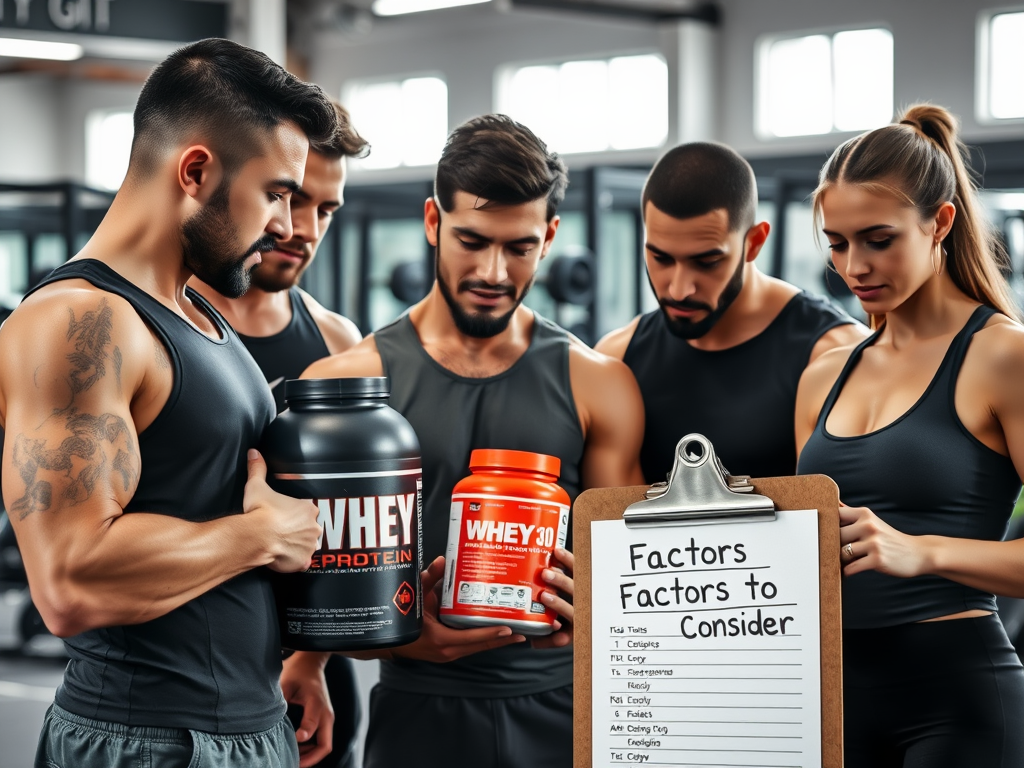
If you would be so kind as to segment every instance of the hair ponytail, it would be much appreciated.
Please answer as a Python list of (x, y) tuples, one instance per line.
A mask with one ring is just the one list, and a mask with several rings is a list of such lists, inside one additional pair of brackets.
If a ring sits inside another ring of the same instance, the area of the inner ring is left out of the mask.
[(918, 209), (924, 218), (934, 216), (942, 204), (949, 202), (957, 209), (953, 225), (943, 242), (949, 274), (955, 285), (967, 296), (1017, 320), (1021, 320), (1021, 312), (1002, 274), (1007, 262), (1006, 254), (982, 210), (970, 172), (967, 148), (959, 139), (957, 119), (944, 108), (928, 104), (920, 104), (908, 108), (896, 123), (863, 134), (841, 145), (823, 167), (813, 198), (816, 218), (820, 218), (822, 194), (830, 187), (842, 181), (887, 191)]

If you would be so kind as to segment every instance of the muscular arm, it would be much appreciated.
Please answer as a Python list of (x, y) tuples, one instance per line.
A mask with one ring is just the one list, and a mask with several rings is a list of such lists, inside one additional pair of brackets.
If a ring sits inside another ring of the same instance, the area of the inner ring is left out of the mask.
[(310, 365), (302, 374), (300, 378), (307, 379), (353, 377), (365, 376), (370, 377), (384, 375), (381, 359), (376, 347), (372, 333), (343, 354), (333, 354)]
[(570, 374), (573, 393), (585, 432), (586, 440), (581, 471), (583, 488), (614, 487), (643, 484), (644, 480), (639, 461), (639, 454), (644, 432), (644, 408), (639, 388), (631, 372), (625, 364), (574, 343), (570, 355)]
[(7, 436), (3, 457), (3, 493), (20, 545), (34, 601), (50, 630), (63, 637), (93, 628), (144, 622), (165, 614), (219, 584), (255, 566), (274, 564), (275, 554), (264, 511), (265, 493), (253, 499), (247, 484), (247, 508), (257, 513), (197, 524), (162, 515), (122, 512), (137, 488), (141, 467), (133, 405), (146, 400), (161, 375), (155, 360), (151, 333), (125, 301), (97, 291), (62, 287), (33, 295), (5, 325), (0, 338), (6, 357), (0, 379), (0, 400)]
[(595, 351), (618, 360), (623, 360), (626, 351), (639, 323), (639, 315), (626, 326), (610, 332), (601, 339), (594, 347)]
[(324, 338), (327, 348), (331, 355), (339, 354), (357, 345), (361, 341), (362, 336), (357, 327), (352, 321), (339, 314), (329, 311), (305, 291), (301, 291), (302, 298), (307, 308)]

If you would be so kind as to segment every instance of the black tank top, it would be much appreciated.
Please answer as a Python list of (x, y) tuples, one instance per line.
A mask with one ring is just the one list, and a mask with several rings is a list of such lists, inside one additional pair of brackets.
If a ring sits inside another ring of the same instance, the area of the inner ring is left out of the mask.
[(744, 343), (720, 351), (702, 351), (670, 333), (660, 308), (642, 316), (622, 360), (631, 368), (640, 387), (646, 411), (645, 436), (641, 451), (641, 466), (647, 482), (664, 481), (672, 465), (675, 446), (684, 435), (695, 431), (709, 438), (725, 467), (734, 474), (768, 477), (794, 474), (796, 463), (794, 424), (797, 385), (816, 342), (828, 330), (854, 321), (821, 297), (802, 292), (793, 297), (763, 332)]
[(321, 332), (310, 314), (300, 291), (296, 286), (289, 290), (292, 318), (286, 328), (277, 334), (266, 337), (255, 337), (238, 334), (242, 342), (256, 361), (271, 388), (278, 413), (284, 410), (284, 380), (298, 378), (311, 363), (326, 357), (330, 354)]
[[(469, 475), (469, 455), (476, 448), (514, 449), (555, 455), (562, 461), (559, 483), (574, 500), (580, 491), (580, 469), (585, 441), (571, 390), (569, 371), (569, 340), (565, 331), (536, 314), (531, 342), (526, 352), (508, 370), (489, 378), (466, 378), (447, 370), (426, 353), (407, 314), (374, 334), (385, 373), (391, 380), (391, 405), (408, 419), (420, 439), (423, 463), (423, 564), (445, 553), (452, 491), (458, 481)], [(445, 664), (402, 659), (381, 662), (381, 683), (393, 688), (418, 693), (494, 698), (528, 695), (572, 684), (572, 648), (537, 650), (529, 642), (480, 653)]]
[[(224, 734), (264, 730), (276, 724), (286, 711), (278, 680), (281, 668), (279, 636), (268, 572), (261, 568), (239, 575), (161, 617), (141, 624), (90, 630), (64, 640), (71, 659), (56, 695), (56, 704), (80, 716), (128, 725), (177, 727)], [(138, 436), (142, 467), (138, 487), (124, 513), (148, 512), (201, 522), (240, 512), (247, 473), (246, 451), (258, 444), (261, 433), (274, 416), (273, 403), (259, 370), (225, 320), (199, 295), (188, 288), (187, 297), (213, 320), (222, 338), (214, 340), (98, 260), (78, 260), (56, 268), (40, 285), (77, 278), (127, 300), (161, 341), (170, 357), (174, 382), (168, 401), (152, 424)]]
[[(841, 499), (847, 505), (868, 507), (889, 525), (909, 535), (935, 535), (996, 541), (1002, 538), (1022, 484), (1011, 460), (984, 445), (963, 426), (955, 410), (955, 391), (958, 374), (974, 333), (983, 328), (995, 310), (981, 305), (951, 343), (935, 375), (920, 399), (904, 414), (890, 424), (865, 435), (844, 437), (831, 435), (824, 426), (844, 384), (865, 349), (877, 340), (878, 332), (855, 348), (824, 403), (816, 425), (799, 458), (799, 474), (825, 473), (838, 483)], [(871, 571), (843, 579), (843, 623), (846, 628), (874, 628), (910, 623), (972, 609), (997, 610), (993, 595), (937, 576), (898, 578)]]

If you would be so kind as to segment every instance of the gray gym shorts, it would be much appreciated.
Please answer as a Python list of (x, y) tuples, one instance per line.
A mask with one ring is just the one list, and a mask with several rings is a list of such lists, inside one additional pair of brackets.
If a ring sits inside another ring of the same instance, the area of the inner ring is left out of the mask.
[(73, 714), (53, 704), (47, 712), (40, 737), (35, 760), (35, 768), (254, 768), (298, 768), (299, 756), (294, 731), (286, 716), (274, 727), (262, 732), (222, 735), (216, 735), (187, 729), (150, 727), (130, 727), (115, 723), (94, 720)]

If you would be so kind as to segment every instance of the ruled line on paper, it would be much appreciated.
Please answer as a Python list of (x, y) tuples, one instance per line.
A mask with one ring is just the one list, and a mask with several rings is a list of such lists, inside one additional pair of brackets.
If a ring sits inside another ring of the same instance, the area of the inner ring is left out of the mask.
[[(683, 691), (677, 693), (689, 695), (721, 695), (725, 696), (736, 695), (767, 695), (790, 696), (797, 696), (804, 695), (800, 692), (759, 691)], [(647, 708), (653, 708), (660, 705), (647, 705)]]
[[(735, 680), (739, 681), (768, 680), (799, 681), (804, 678), (798, 677), (747, 677), (725, 676), (705, 676), (695, 677), (673, 676), (673, 680)], [(635, 689), (624, 691), (611, 691), (611, 693), (636, 693)], [(670, 693), (673, 691), (662, 690), (658, 692)]]
[[(795, 739), (800, 740), (804, 736), (769, 736), (762, 733), (752, 733), (748, 734), (732, 733), (676, 733), (667, 735), (659, 734), (657, 738), (724, 738), (770, 738)], [(672, 748), (656, 748), (656, 746), (649, 746), (648, 750), (667, 749)], [(726, 750), (726, 752), (745, 752), (742, 750)], [(678, 750), (675, 752), (683, 752), (683, 750)], [(765, 752), (773, 752), (770, 750), (765, 750)], [(631, 734), (634, 738), (637, 734)]]
[(719, 750), (699, 749), (695, 748), (691, 750), (678, 750), (674, 749), (669, 746), (647, 746), (643, 752), (723, 752), (750, 753), (756, 755), (803, 755), (803, 751), (799, 750)]
[[(713, 724), (717, 723), (726, 724), (753, 724), (776, 725), (800, 725), (802, 721), (762, 721), (740, 720), (651, 720), (650, 723), (673, 723), (677, 724), (706, 723)], [(632, 723), (632, 720), (612, 720), (611, 723)]]
[[(658, 705), (657, 710), (762, 710), (800, 710), (805, 709), (802, 707), (742, 707), (735, 705)], [(636, 720), (630, 720), (629, 722), (633, 723), (640, 722)], [(649, 722), (654, 723), (659, 722), (656, 720), (650, 720)], [(625, 707), (625, 705), (621, 705), (620, 708)]]
[[(644, 763), (652, 768), (661, 768), (664, 766), (682, 766), (685, 768), (704, 768), (708, 767), (713, 768), (802, 768), (798, 765), (787, 765), (756, 763), (745, 763), (741, 764), (731, 763), (699, 763), (688, 760), (684, 763), (680, 763), (663, 760), (656, 763)], [(620, 760), (610, 760), (609, 764), (622, 764), (637, 765), (636, 761)]]
[[(658, 662), (657, 667), (803, 667), (803, 662), (765, 662), (763, 665), (756, 662)], [(613, 667), (617, 665), (609, 665), (609, 667)]]
[(681, 569), (661, 570), (646, 572), (637, 572), (626, 574), (619, 574), (623, 578), (629, 578), (639, 576), (662, 575), (667, 575), (685, 573), (693, 573), (740, 570), (761, 570), (770, 569), (771, 565), (764, 565), (762, 566), (741, 566), (710, 568), (689, 568)]
[(762, 609), (784, 607), (790, 607), (798, 605), (797, 603), (762, 603), (749, 605), (712, 607), (710, 608), (702, 608), (682, 607), (677, 609), (665, 610), (652, 610), (622, 611), (623, 615), (639, 615), (673, 613), (689, 613), (715, 611), (726, 611), (758, 608)]
[[(802, 768), (802, 766), (796, 765), (766, 765), (763, 763), (695, 763), (689, 760), (684, 763), (670, 763), (663, 760), (661, 763), (650, 763), (651, 768), (657, 768), (664, 765), (682, 765), (688, 768)], [(617, 765), (636, 765), (636, 760), (610, 760), (607, 762)]]

